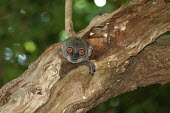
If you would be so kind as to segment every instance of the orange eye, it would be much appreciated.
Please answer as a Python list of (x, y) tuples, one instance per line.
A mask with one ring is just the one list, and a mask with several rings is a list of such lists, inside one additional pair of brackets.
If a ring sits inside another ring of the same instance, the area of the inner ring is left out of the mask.
[(79, 55), (84, 55), (85, 53), (85, 51), (83, 50), (79, 50)]
[(73, 51), (74, 50), (70, 47), (68, 47), (67, 50), (68, 53), (72, 53)]

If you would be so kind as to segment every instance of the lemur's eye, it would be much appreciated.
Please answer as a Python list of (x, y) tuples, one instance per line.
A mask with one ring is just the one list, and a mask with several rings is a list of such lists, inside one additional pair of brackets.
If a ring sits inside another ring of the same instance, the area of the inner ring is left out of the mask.
[(86, 52), (82, 49), (80, 50), (79, 51), (79, 55), (84, 55), (85, 53)]
[(69, 47), (67, 49), (67, 53), (72, 53), (73, 52), (73, 48)]

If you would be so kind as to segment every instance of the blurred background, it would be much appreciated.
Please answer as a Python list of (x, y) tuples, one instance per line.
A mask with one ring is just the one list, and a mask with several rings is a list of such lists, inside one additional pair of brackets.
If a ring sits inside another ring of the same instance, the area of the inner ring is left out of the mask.
[[(67, 38), (67, 35), (64, 28), (64, 24), (65, 0), (4, 0), (0, 0), (0, 87), (1, 87), (8, 82), (16, 78), (22, 74), (27, 68), (30, 63), (34, 61), (51, 45), (58, 42), (62, 41)], [(138, 90), (118, 96), (118, 97), (113, 98), (91, 110), (87, 113), (170, 113), (170, 84), (160, 86), (162, 85), (155, 85), (144, 88), (138, 88)], [(86, 27), (94, 16), (99, 15), (105, 13), (110, 13), (122, 6), (131, 0), (74, 0), (73, 11), (73, 18), (75, 30), (78, 31)]]

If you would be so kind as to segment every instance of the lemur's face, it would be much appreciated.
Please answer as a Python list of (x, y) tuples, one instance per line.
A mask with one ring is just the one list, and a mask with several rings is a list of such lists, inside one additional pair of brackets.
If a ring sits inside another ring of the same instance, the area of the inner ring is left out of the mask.
[(64, 41), (62, 45), (61, 52), (64, 57), (70, 62), (75, 63), (79, 63), (85, 61), (89, 59), (89, 52), (92, 52), (87, 50), (89, 49), (88, 45), (89, 47), (89, 43), (86, 41), (80, 38), (72, 37), (73, 38), (69, 38)]

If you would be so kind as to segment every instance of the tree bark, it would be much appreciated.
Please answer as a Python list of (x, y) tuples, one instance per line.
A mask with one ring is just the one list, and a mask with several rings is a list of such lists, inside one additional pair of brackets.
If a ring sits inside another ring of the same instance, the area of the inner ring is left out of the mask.
[(156, 40), (157, 37), (163, 33), (170, 30), (170, 11), (169, 9), (170, 3), (163, 0), (150, 1), (152, 0), (135, 0), (131, 2), (115, 11), (111, 14), (105, 14), (94, 18), (86, 28), (78, 33), (77, 36), (82, 37), (90, 42), (95, 47), (91, 58), (96, 67), (96, 71), (93, 77), (88, 74), (88, 68), (85, 66), (81, 66), (69, 72), (62, 80), (60, 76), (61, 65), (63, 60), (60, 55), (60, 49), (61, 43), (55, 44), (51, 46), (33, 63), (29, 67), (21, 76), (2, 87), (0, 91), (0, 112), (5, 113), (82, 113), (111, 98), (124, 93), (137, 89), (137, 87), (145, 87), (152, 84), (165, 84), (170, 82), (170, 36), (161, 36)]

